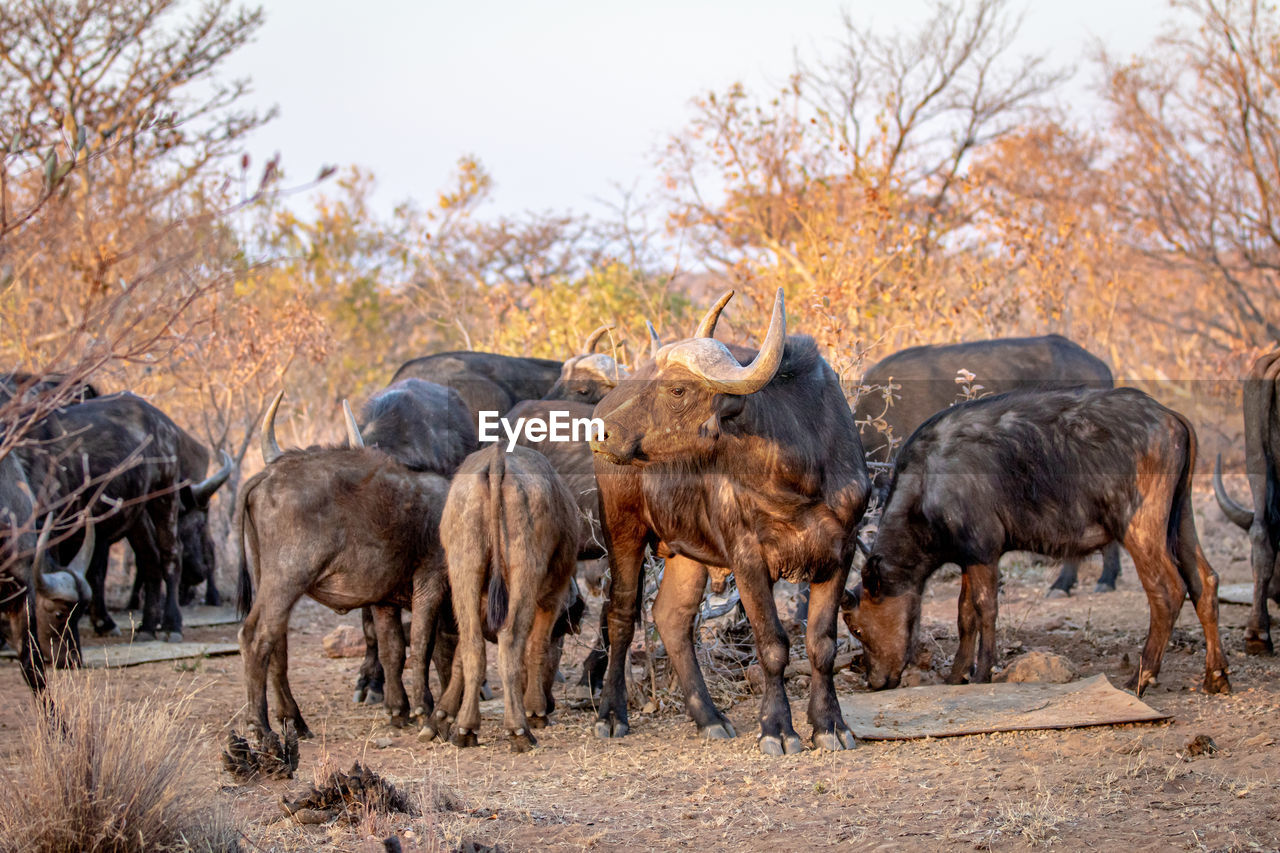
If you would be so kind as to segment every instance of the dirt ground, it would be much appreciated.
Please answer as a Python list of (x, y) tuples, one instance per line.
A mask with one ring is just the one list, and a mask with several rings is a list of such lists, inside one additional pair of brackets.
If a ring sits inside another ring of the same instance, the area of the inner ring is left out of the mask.
[[(758, 702), (744, 682), (712, 677), (714, 691), (741, 735), (732, 742), (700, 741), (666, 675), (658, 675), (658, 709), (639, 710), (651, 697), (648, 683), (633, 693), (632, 734), (623, 740), (603, 741), (591, 734), (591, 711), (566, 709), (584, 655), (595, 636), (594, 622), (567, 648), (562, 707), (532, 753), (515, 755), (497, 737), (501, 718), (491, 709), (476, 750), (418, 743), (415, 731), (389, 729), (379, 708), (350, 702), (357, 660), (325, 658), (320, 639), (338, 624), (358, 625), (358, 614), (339, 616), (307, 600), (294, 613), (290, 646), (292, 687), (316, 737), (302, 744), (298, 778), (241, 786), (221, 771), (218, 756), (229, 728), (243, 729), (244, 691), (238, 657), (150, 664), (116, 672), (140, 696), (162, 683), (196, 692), (194, 727), (206, 743), (209, 774), (243, 826), (246, 851), (359, 850), (369, 834), (399, 833), (411, 850), (423, 839), (438, 839), (446, 849), (479, 844), (505, 849), (656, 848), (695, 846), (701, 849), (917, 848), (1014, 849), (1029, 847), (1244, 850), (1280, 848), (1280, 735), (1273, 730), (1280, 704), (1280, 660), (1244, 657), (1241, 638), (1248, 608), (1223, 604), (1221, 614), (1234, 694), (1220, 698), (1198, 692), (1204, 662), (1202, 634), (1191, 607), (1184, 607), (1158, 684), (1146, 693), (1147, 704), (1174, 716), (1168, 723), (988, 735), (903, 742), (864, 742), (853, 751), (768, 758), (756, 752), (754, 716)], [(1046, 600), (1043, 594), (1057, 567), (1019, 554), (1006, 565), (1000, 605), (1001, 659), (1026, 650), (1049, 650), (1068, 657), (1082, 676), (1103, 672), (1118, 686), (1129, 676), (1147, 627), (1147, 604), (1127, 557), (1117, 593), (1092, 593), (1100, 563), (1096, 558), (1083, 568), (1080, 591), (1073, 598)], [(358, 827), (299, 826), (280, 812), (279, 798), (300, 791), (325, 769), (346, 769), (357, 759), (435, 806), (420, 818), (393, 816)], [(1247, 538), (1223, 520), (1209, 493), (1196, 494), (1197, 520), (1206, 552), (1225, 584), (1250, 580)], [(932, 649), (933, 671), (943, 672), (955, 650), (955, 577), (930, 582), (921, 634)], [(15, 719), (31, 705), (16, 664), (0, 663), (0, 765), (16, 770)], [(790, 683), (797, 728), (807, 738), (805, 678)], [(235, 640), (236, 625), (188, 630), (189, 640)], [(1201, 733), (1216, 741), (1218, 753), (1192, 759), (1184, 747)], [(840, 692), (865, 690), (860, 671), (837, 676)], [(842, 651), (853, 642), (840, 626)]]

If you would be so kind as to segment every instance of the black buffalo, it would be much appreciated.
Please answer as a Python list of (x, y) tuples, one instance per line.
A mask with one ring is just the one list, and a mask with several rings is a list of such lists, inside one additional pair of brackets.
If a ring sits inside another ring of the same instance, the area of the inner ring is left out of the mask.
[(614, 326), (601, 326), (584, 340), (581, 352), (565, 361), (556, 382), (543, 398), (550, 400), (566, 400), (581, 403), (596, 403), (628, 376), (628, 371), (617, 363), (612, 355), (594, 352), (598, 343)]
[(1188, 420), (1138, 390), (1126, 389), (1015, 392), (956, 405), (933, 416), (914, 432), (898, 456), (880, 529), (845, 621), (865, 645), (868, 683), (874, 689), (896, 686), (912, 652), (925, 581), (942, 563), (955, 562), (964, 569), (959, 607), (960, 644), (949, 680), (988, 681), (996, 658), (997, 562), (1005, 551), (1026, 550), (1062, 557), (1078, 556), (1115, 540), (1131, 553), (1150, 605), (1150, 627), (1140, 661), (1128, 685), (1140, 693), (1156, 677), (1183, 599), (1189, 593), (1206, 636), (1206, 692), (1230, 692), (1218, 627), (1217, 576), (1200, 550), (1190, 501), (1197, 438)]
[[(269, 675), (278, 699), (277, 718), (292, 722), (301, 738), (310, 734), (288, 684), (288, 621), (293, 606), (304, 594), (339, 613), (373, 605), (379, 652), (386, 677), (386, 707), (395, 726), (408, 723), (410, 699), (427, 714), (434, 708), (427, 677), (438, 611), (447, 598), (447, 575), (438, 529), (450, 481), (437, 473), (413, 470), (384, 452), (369, 448), (312, 448), (282, 452), (275, 440), (273, 422), (280, 400), (278, 395), (268, 411), (262, 443), (266, 467), (245, 484), (237, 506), (235, 539), (240, 552), (240, 609), (247, 614), (239, 635), (251, 725), (263, 733), (270, 731), (266, 693)], [(412, 607), (409, 691), (404, 686), (405, 649), (398, 608)]]
[(509, 356), (474, 351), (453, 351), (417, 358), (404, 363), (393, 376), (392, 383), (409, 378), (416, 378), (452, 388), (457, 391), (472, 413), (473, 421), (478, 422), (480, 411), (493, 411), (504, 414), (522, 400), (543, 398), (560, 378), (562, 362), (547, 359)]
[(1276, 472), (1280, 461), (1280, 406), (1277, 399), (1277, 378), (1280, 374), (1280, 349), (1256, 359), (1244, 385), (1243, 409), (1245, 428), (1246, 465), (1253, 501), (1251, 509), (1236, 503), (1226, 492), (1221, 479), (1221, 455), (1216, 462), (1213, 482), (1218, 503), (1229, 519), (1248, 532), (1252, 547), (1252, 568), (1254, 580), (1253, 604), (1245, 634), (1245, 649), (1248, 654), (1273, 654), (1274, 648), (1270, 633), (1270, 619), (1267, 602), (1268, 596), (1280, 605), (1280, 572), (1276, 572), (1277, 547), (1280, 543), (1280, 475)]
[[(28, 442), (17, 450), (41, 506), (58, 507), (61, 515), (81, 519), (92, 516), (97, 522), (97, 536), (87, 576), (94, 593), (90, 613), (96, 631), (106, 634), (116, 628), (105, 606), (104, 587), (110, 544), (126, 538), (133, 551), (143, 587), (143, 611), (139, 633), (146, 636), (164, 630), (170, 640), (181, 640), (182, 618), (179, 607), (180, 551), (179, 519), (185, 506), (194, 507), (193, 494), (208, 492), (210, 481), (192, 484), (183, 471), (184, 442), (191, 440), (165, 413), (135, 395), (123, 393), (93, 399), (55, 411), (33, 426)], [(81, 545), (81, 530), (54, 531), (62, 539), (54, 554), (65, 566)]]
[[(945, 345), (915, 346), (889, 356), (869, 368), (862, 381), (863, 388), (855, 404), (855, 415), (869, 459), (891, 463), (908, 436), (932, 414), (964, 400), (966, 385), (972, 395), (985, 396), (1021, 389), (1061, 389), (1069, 387), (1114, 388), (1114, 378), (1107, 364), (1060, 334), (1037, 337), (996, 339)], [(1103, 550), (1104, 566), (1095, 591), (1113, 591), (1120, 571), (1119, 545), (1112, 544)], [(1078, 559), (1067, 559), (1050, 589), (1050, 595), (1070, 593), (1077, 581)], [(874, 478), (880, 488), (887, 484), (888, 476), (881, 473)], [(973, 375), (971, 381), (957, 382), (961, 370)]]
[(0, 404), (16, 398), (28, 401), (41, 396), (56, 396), (61, 404), (71, 404), (101, 396), (96, 387), (86, 381), (74, 380), (64, 374), (55, 373), (39, 375), (20, 371), (13, 371), (6, 374), (0, 374)]
[(610, 658), (596, 726), (599, 736), (618, 736), (628, 732), (625, 675), (639, 599), (645, 548), (661, 540), (671, 553), (688, 558), (667, 563), (653, 616), (684, 690), (688, 712), (706, 737), (730, 737), (734, 729), (711, 702), (693, 651), (693, 625), (705, 586), (707, 564), (732, 570), (755, 637), (765, 678), (759, 746), (767, 754), (794, 753), (804, 748), (793, 727), (783, 679), (789, 643), (776, 614), (771, 587), (779, 579), (810, 582), (811, 594), (806, 644), (813, 671), (809, 709), (815, 747), (838, 750), (855, 742), (840, 713), (832, 675), (840, 601), (871, 486), (855, 422), (836, 377), (810, 337), (786, 337), (783, 295), (779, 289), (769, 328), (756, 358), (745, 367), (712, 336), (717, 318), (732, 292), (725, 294), (703, 320), (693, 338), (662, 346), (653, 361), (597, 404), (607, 434), (593, 445), (611, 567), (608, 621)]
[[(433, 473), (449, 478), (477, 446), (476, 429), (465, 403), (456, 391), (435, 383), (411, 378), (398, 381), (373, 395), (364, 405), (356, 431), (364, 445), (381, 450), (414, 471)], [(384, 674), (378, 649), (377, 631), (372, 609), (362, 607), (361, 618), (366, 644), (365, 657), (359, 671), (353, 701), (375, 704), (383, 700)], [(450, 670), (452, 640), (437, 637), (437, 671), (444, 677)], [(452, 616), (447, 605), (443, 611), (448, 618)], [(394, 623), (388, 625), (400, 624), (398, 611)]]

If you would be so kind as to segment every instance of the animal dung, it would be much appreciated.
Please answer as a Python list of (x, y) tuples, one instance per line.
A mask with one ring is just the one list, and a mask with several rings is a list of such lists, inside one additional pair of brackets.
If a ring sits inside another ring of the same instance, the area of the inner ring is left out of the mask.
[(222, 754), (223, 768), (241, 783), (257, 781), (261, 779), (277, 779), (292, 778), (299, 761), (297, 732), (291, 721), (286, 721), (284, 728), (285, 734), (283, 741), (275, 732), (268, 732), (265, 737), (259, 736), (257, 745), (252, 745), (244, 738), (231, 731), (227, 738), (227, 748)]
[(335, 771), (329, 774), (319, 786), (312, 786), (297, 799), (282, 797), (280, 803), (282, 810), (300, 823), (311, 824), (339, 821), (357, 823), (370, 813), (400, 813), (417, 816), (418, 812), (407, 795), (380, 775), (356, 762), (348, 773)]
[(858, 739), (882, 740), (956, 736), (1005, 731), (1070, 728), (1163, 720), (1169, 717), (1145, 704), (1131, 693), (1115, 689), (1104, 674), (1068, 684), (1017, 684), (1007, 683), (917, 687), (850, 695), (839, 700), (843, 717)]

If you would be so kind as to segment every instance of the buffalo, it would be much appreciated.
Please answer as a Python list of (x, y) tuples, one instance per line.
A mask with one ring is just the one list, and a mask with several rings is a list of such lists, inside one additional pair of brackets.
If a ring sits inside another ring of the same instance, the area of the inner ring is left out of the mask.
[(687, 711), (705, 737), (733, 737), (733, 727), (713, 704), (693, 653), (693, 624), (706, 583), (706, 564), (732, 570), (754, 635), (765, 678), (758, 747), (767, 754), (796, 753), (804, 748), (793, 727), (783, 679), (790, 644), (777, 616), (771, 588), (778, 579), (810, 582), (811, 594), (806, 646), (813, 669), (809, 707), (814, 747), (837, 750), (854, 746), (854, 738), (841, 716), (833, 681), (837, 618), (844, 585), (856, 546), (856, 535), (871, 489), (857, 428), (837, 378), (809, 336), (786, 336), (783, 294), (779, 288), (769, 328), (755, 359), (744, 366), (713, 336), (717, 318), (733, 292), (725, 293), (702, 320), (693, 338), (662, 346), (652, 361), (598, 403), (595, 414), (604, 421), (605, 437), (593, 443), (611, 571), (607, 624), (611, 651), (595, 729), (599, 736), (621, 736), (628, 732), (625, 673), (638, 608), (645, 548), (661, 541), (670, 553), (688, 558), (667, 563), (653, 616), (685, 693)]
[(560, 377), (563, 363), (549, 359), (509, 356), (490, 353), (466, 351), (452, 351), (413, 359), (403, 364), (393, 376), (392, 383), (409, 378), (415, 378), (436, 383), (456, 390), (471, 412), (474, 422), (478, 422), (480, 411), (493, 411), (504, 414), (520, 401), (528, 399), (540, 399), (550, 391)]
[[(373, 605), (381, 661), (386, 677), (386, 705), (393, 725), (407, 725), (410, 701), (430, 712), (434, 705), (426, 676), (438, 611), (446, 598), (446, 571), (438, 528), (448, 489), (449, 479), (434, 472), (414, 470), (382, 451), (360, 446), (359, 432), (348, 438), (358, 446), (281, 451), (274, 437), (274, 419), (283, 391), (268, 410), (262, 442), (266, 467), (245, 484), (237, 506), (235, 540), (240, 551), (239, 607), (246, 616), (239, 635), (252, 726), (264, 735), (270, 731), (266, 693), (268, 673), (276, 690), (278, 720), (291, 721), (300, 738), (311, 736), (288, 684), (288, 619), (293, 606), (304, 594), (339, 613)], [(405, 664), (405, 650), (397, 607), (412, 607), (408, 695), (401, 677)]]
[(1218, 631), (1217, 576), (1200, 549), (1190, 501), (1197, 435), (1188, 420), (1134, 388), (1014, 392), (964, 403), (933, 415), (913, 433), (898, 455), (877, 538), (862, 574), (862, 584), (847, 601), (846, 623), (865, 646), (868, 684), (874, 689), (896, 686), (912, 654), (925, 581), (941, 565), (951, 561), (963, 567), (959, 612), (960, 643), (949, 681), (988, 681), (996, 658), (997, 562), (1006, 550), (1026, 550), (1061, 557), (1077, 557), (1115, 540), (1128, 549), (1150, 604), (1150, 626), (1139, 664), (1128, 685), (1140, 694), (1156, 677), (1183, 599), (1189, 593), (1206, 636), (1206, 692), (1229, 693), (1227, 666)]
[(597, 402), (629, 375), (627, 370), (619, 365), (612, 355), (594, 352), (598, 342), (615, 327), (607, 325), (598, 328), (584, 340), (581, 353), (566, 360), (554, 385), (542, 398), (549, 400), (562, 400), (593, 404)]
[(447, 557), (449, 581), (459, 633), (459, 655), (439, 706), (419, 736), (426, 740), (447, 735), (452, 724), (452, 742), (463, 747), (478, 743), (480, 686), (485, 676), (485, 635), (496, 638), (504, 697), (506, 735), (514, 752), (524, 752), (537, 743), (531, 729), (545, 727), (554, 705), (552, 690), (560, 654), (552, 643), (574, 572), (581, 535), (581, 525), (575, 500), (546, 457), (535, 451), (518, 446), (509, 453), (496, 444), (472, 454), (454, 476), (441, 521), (440, 535)]
[[(891, 463), (907, 437), (932, 414), (965, 399), (957, 374), (965, 370), (974, 377), (967, 385), (970, 393), (985, 396), (1020, 389), (1060, 389), (1069, 387), (1114, 388), (1114, 378), (1107, 364), (1060, 334), (1037, 337), (996, 339), (945, 345), (916, 346), (893, 354), (871, 366), (862, 379), (862, 389), (855, 404), (855, 416), (869, 458)], [(1120, 547), (1114, 543), (1103, 550), (1103, 569), (1095, 591), (1113, 591), (1120, 571)], [(1077, 583), (1078, 559), (1067, 559), (1049, 591), (1049, 595), (1068, 595)], [(888, 477), (882, 474), (874, 479), (883, 488)]]
[[(365, 445), (383, 451), (412, 470), (433, 473), (448, 478), (477, 446), (476, 431), (468, 409), (456, 391), (421, 379), (410, 378), (398, 381), (370, 397), (363, 408), (357, 431)], [(371, 608), (362, 608), (361, 619), (366, 642), (365, 658), (360, 668), (353, 701), (375, 704), (383, 699), (384, 675), (378, 649), (377, 633)], [(452, 659), (448, 652), (449, 643), (437, 637), (437, 671), (443, 676), (450, 670), (444, 658)], [(444, 614), (449, 617), (450, 609), (445, 606)]]
[(1252, 655), (1273, 653), (1267, 597), (1280, 604), (1280, 572), (1276, 572), (1277, 546), (1280, 541), (1280, 476), (1276, 473), (1280, 458), (1280, 407), (1277, 403), (1277, 378), (1280, 374), (1280, 349), (1263, 356), (1255, 361), (1246, 379), (1243, 395), (1246, 461), (1253, 501), (1251, 509), (1235, 502), (1227, 493), (1221, 479), (1221, 455), (1217, 457), (1213, 481), (1216, 498), (1222, 510), (1230, 520), (1248, 532), (1252, 547), (1251, 561), (1254, 580), (1254, 594), (1252, 608), (1245, 633), (1245, 652)]

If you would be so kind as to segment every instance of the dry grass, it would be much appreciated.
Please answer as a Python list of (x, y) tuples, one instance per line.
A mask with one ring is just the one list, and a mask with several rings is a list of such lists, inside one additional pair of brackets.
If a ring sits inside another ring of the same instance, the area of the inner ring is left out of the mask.
[(34, 704), (20, 722), (21, 748), (3, 781), (4, 797), (0, 799), (0, 851), (123, 853), (130, 851), (215, 851), (238, 850), (238, 835), (228, 816), (213, 803), (214, 788), (206, 757), (201, 755), (199, 729), (190, 724), (192, 694), (155, 693), (132, 702), (123, 698), (118, 676), (80, 671), (52, 677), (43, 711)]

